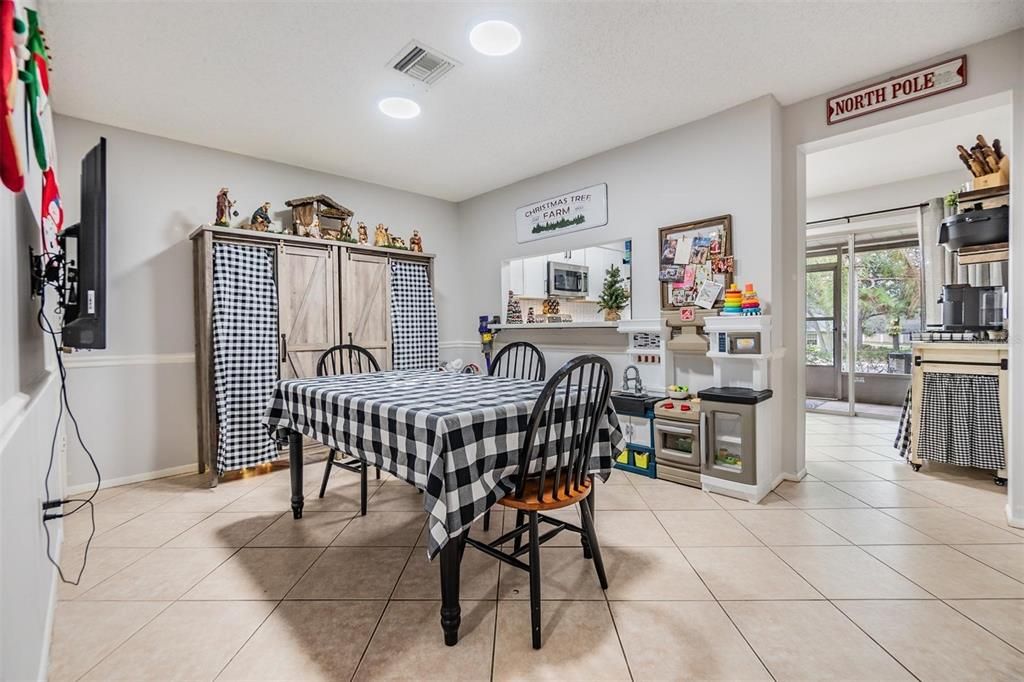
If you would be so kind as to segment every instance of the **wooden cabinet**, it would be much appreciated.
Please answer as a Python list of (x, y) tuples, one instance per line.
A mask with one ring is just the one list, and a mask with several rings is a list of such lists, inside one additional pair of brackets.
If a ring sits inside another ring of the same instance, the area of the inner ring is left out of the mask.
[(324, 351), (339, 342), (338, 313), (338, 271), (335, 266), (336, 256), (334, 248), (285, 245), (278, 250), (277, 257), (281, 378), (289, 378), (315, 376), (317, 361)]
[(343, 342), (357, 344), (369, 350), (376, 358), (382, 369), (391, 369), (389, 258), (385, 256), (348, 249), (342, 263), (343, 298), (341, 310)]
[(433, 255), (400, 250), (244, 230), (204, 226), (192, 231), (195, 305), (198, 451), (199, 472), (214, 471), (217, 449), (217, 415), (214, 386), (212, 335), (213, 256), (215, 243), (231, 243), (262, 247), (273, 253), (278, 300), (279, 378), (314, 376), (318, 359), (325, 350), (339, 343), (356, 343), (371, 350), (383, 370), (392, 368), (390, 266), (393, 261), (414, 261), (426, 264), (432, 277)]

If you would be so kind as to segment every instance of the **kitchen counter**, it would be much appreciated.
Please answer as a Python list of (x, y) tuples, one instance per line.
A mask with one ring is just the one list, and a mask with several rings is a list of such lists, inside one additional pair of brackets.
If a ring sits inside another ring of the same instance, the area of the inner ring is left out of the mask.
[(961, 341), (957, 342), (947, 341), (916, 341), (912, 342), (912, 349), (923, 348), (933, 350), (949, 350), (954, 351), (971, 350), (971, 351), (979, 349), (995, 351), (1005, 351), (1009, 349), (1009, 342), (979, 341)]
[(617, 328), (619, 324), (618, 320), (610, 322), (594, 320), (595, 321), (581, 321), (554, 323), (544, 323), (502, 324), (495, 324), (489, 326), (494, 330), (532, 330), (555, 329), (605, 328)]

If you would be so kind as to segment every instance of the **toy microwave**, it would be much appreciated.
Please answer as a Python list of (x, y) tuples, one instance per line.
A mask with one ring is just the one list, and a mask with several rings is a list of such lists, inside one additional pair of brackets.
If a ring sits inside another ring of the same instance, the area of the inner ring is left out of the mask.
[(761, 355), (770, 351), (770, 324), (768, 316), (740, 317), (709, 317), (704, 326), (709, 339), (709, 354), (718, 355)]

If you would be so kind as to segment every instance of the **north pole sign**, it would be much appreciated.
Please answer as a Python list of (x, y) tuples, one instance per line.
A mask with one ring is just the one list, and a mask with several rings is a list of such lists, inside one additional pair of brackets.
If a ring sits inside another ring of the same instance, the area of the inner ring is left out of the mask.
[(883, 81), (832, 97), (827, 100), (827, 124), (831, 125), (864, 115), (958, 88), (967, 84), (967, 73), (966, 56), (963, 55), (940, 63), (887, 79)]

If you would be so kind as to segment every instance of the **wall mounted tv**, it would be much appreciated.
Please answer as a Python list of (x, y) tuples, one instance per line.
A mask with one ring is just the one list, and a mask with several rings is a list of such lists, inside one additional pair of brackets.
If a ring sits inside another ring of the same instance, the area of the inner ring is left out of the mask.
[(80, 206), (80, 223), (62, 229), (58, 239), (64, 255), (65, 279), (63, 310), (62, 343), (64, 347), (84, 349), (104, 349), (106, 345), (106, 139), (101, 137), (99, 143), (88, 152), (82, 161)]

